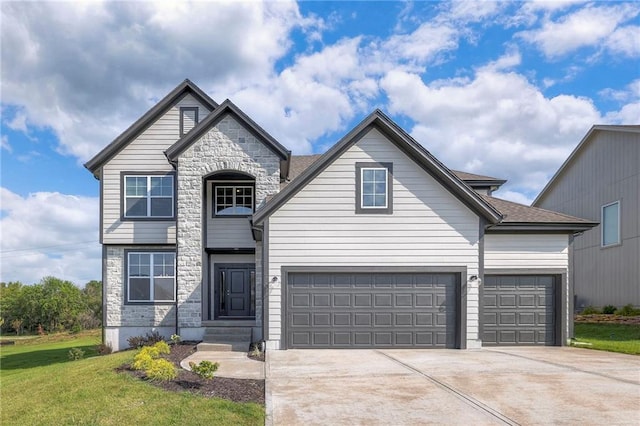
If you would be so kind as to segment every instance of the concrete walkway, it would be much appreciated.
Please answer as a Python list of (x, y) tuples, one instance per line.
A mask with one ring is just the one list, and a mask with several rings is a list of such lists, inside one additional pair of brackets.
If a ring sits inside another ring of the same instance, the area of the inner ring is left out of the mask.
[(267, 351), (266, 392), (267, 425), (343, 425), (506, 424), (595, 424), (640, 425), (640, 357), (585, 349), (550, 347), (516, 347), (475, 350), (305, 350)]
[(254, 379), (261, 380), (265, 378), (265, 363), (248, 358), (246, 352), (223, 351), (198, 351), (181, 361), (181, 367), (190, 371), (189, 364), (191, 361), (198, 363), (203, 360), (207, 360), (213, 362), (219, 362), (219, 367), (215, 375), (220, 377), (244, 379)]

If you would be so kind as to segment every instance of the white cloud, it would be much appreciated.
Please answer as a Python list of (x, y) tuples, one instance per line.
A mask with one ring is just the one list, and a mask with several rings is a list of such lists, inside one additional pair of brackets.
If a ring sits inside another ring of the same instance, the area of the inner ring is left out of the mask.
[(632, 26), (630, 25), (616, 29), (605, 41), (605, 45), (610, 51), (629, 57), (640, 57), (640, 26)]
[(11, 153), (14, 151), (13, 150), (9, 142), (8, 136), (6, 135), (2, 135), (1, 137), (0, 144), (0, 148), (1, 150), (5, 150), (9, 153)]
[(449, 167), (509, 179), (502, 195), (520, 201), (513, 194), (518, 193), (527, 200), (533, 198), (593, 123), (603, 122), (602, 118), (590, 99), (564, 95), (547, 98), (521, 74), (499, 71), (489, 67), (479, 68), (472, 79), (455, 79), (426, 83), (417, 75), (399, 71), (390, 72), (383, 79), (381, 84), (391, 102), (391, 112), (404, 114), (416, 122), (411, 134)]
[(232, 83), (236, 81), (269, 81), (274, 63), (286, 53), (290, 45), (289, 34), (294, 27), (312, 30), (315, 20), (301, 17), (295, 2), (131, 2), (36, 2), (2, 2), (2, 103), (23, 107), (27, 124), (51, 128), (59, 138), (61, 152), (87, 160), (115, 137), (156, 102), (159, 95), (163, 95), (185, 78), (191, 78), (206, 90), (214, 84)]
[(640, 12), (640, 8), (636, 5), (626, 4), (598, 6), (589, 5), (574, 12), (562, 16), (556, 22), (546, 16), (540, 29), (523, 31), (518, 34), (522, 39), (537, 46), (549, 58), (557, 58), (586, 46), (597, 46), (609, 38), (609, 42), (604, 45), (616, 53), (635, 54), (637, 49), (631, 47), (633, 32), (619, 26), (625, 22), (637, 16)]
[(39, 192), (23, 197), (0, 186), (1, 213), (0, 220), (0, 281), (18, 281), (26, 283), (35, 283), (45, 276), (50, 275), (69, 280), (80, 286), (91, 279), (101, 279), (101, 251), (98, 242), (98, 199), (68, 195), (52, 192)]
[(635, 102), (624, 105), (619, 111), (613, 111), (606, 114), (606, 122), (617, 124), (629, 124), (636, 125), (640, 124), (640, 101)]

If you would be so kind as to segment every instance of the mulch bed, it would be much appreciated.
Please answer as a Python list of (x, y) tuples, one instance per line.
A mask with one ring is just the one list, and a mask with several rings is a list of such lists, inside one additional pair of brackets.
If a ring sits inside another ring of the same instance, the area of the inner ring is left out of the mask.
[(625, 316), (610, 314), (591, 314), (587, 315), (575, 315), (575, 322), (580, 323), (604, 323), (627, 324), (640, 324), (640, 316)]
[[(185, 391), (202, 396), (229, 400), (235, 402), (249, 402), (264, 405), (264, 380), (225, 378), (216, 376), (212, 379), (203, 379), (196, 374), (180, 368), (180, 361), (192, 354), (196, 351), (196, 344), (192, 342), (183, 342), (176, 345), (171, 345), (171, 353), (165, 357), (177, 367), (178, 375), (176, 379), (168, 381), (148, 381), (153, 385), (172, 392), (181, 392)], [(127, 373), (142, 380), (147, 380), (144, 372), (133, 370), (128, 364), (120, 367), (116, 371)], [(250, 357), (258, 360), (261, 357)], [(261, 358), (264, 360), (264, 353)]]

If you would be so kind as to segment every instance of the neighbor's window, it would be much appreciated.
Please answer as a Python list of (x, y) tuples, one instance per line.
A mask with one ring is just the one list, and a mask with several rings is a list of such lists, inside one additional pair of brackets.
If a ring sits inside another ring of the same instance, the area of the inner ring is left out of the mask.
[(198, 122), (198, 107), (180, 107), (180, 136), (183, 136), (189, 132)]
[(174, 179), (173, 175), (166, 175), (162, 176), (124, 176), (125, 193), (124, 208), (124, 218), (172, 218), (174, 215)]
[(128, 289), (127, 293), (129, 302), (175, 302), (175, 252), (128, 252), (128, 264), (127, 277)]
[(602, 230), (602, 247), (620, 244), (620, 202), (616, 200), (616, 202), (602, 206), (601, 224)]
[(356, 163), (356, 213), (392, 213), (392, 163)]
[(215, 192), (214, 209), (215, 215), (251, 215), (253, 212), (253, 186), (215, 186)]

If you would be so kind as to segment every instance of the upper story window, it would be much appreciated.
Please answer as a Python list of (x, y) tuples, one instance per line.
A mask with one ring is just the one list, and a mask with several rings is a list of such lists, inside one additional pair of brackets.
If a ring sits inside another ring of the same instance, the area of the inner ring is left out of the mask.
[(127, 302), (171, 302), (175, 301), (175, 252), (129, 252), (127, 256)]
[(123, 216), (126, 218), (174, 218), (174, 175), (124, 175), (124, 212)]
[(183, 136), (189, 132), (198, 122), (198, 107), (180, 107), (180, 136)]
[(601, 227), (602, 247), (610, 246), (620, 244), (620, 200), (612, 203), (602, 206), (601, 217)]
[(392, 163), (356, 163), (356, 213), (361, 214), (390, 214), (393, 212), (392, 175)]
[(215, 186), (214, 209), (215, 215), (220, 216), (241, 215), (245, 216), (253, 213), (254, 200), (253, 195), (254, 190), (253, 186), (241, 185)]

